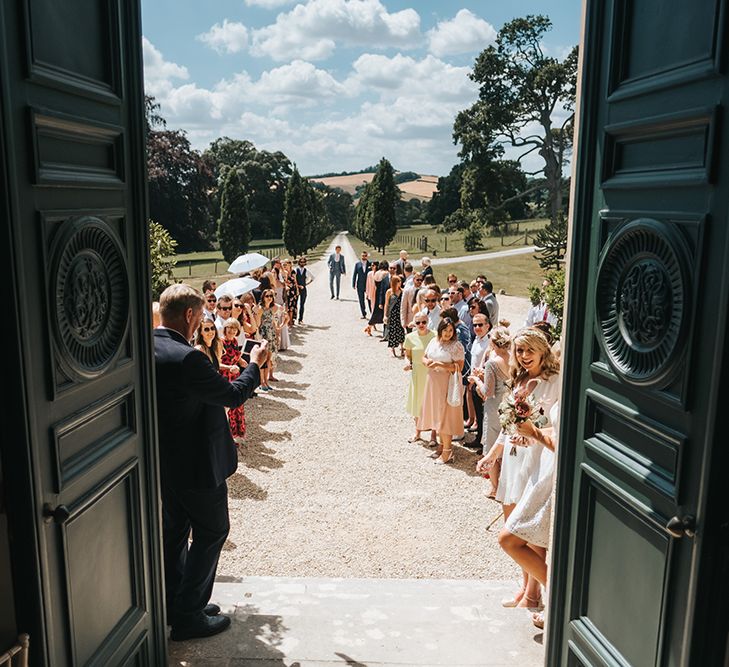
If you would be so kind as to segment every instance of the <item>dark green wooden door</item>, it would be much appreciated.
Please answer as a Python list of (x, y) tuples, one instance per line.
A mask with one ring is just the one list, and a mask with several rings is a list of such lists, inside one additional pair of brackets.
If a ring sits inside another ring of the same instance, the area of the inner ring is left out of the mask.
[[(569, 307), (564, 365), (561, 447), (548, 665), (718, 665), (715, 649), (725, 638), (709, 633), (716, 560), (722, 558), (718, 506), (706, 502), (718, 479), (712, 464), (722, 443), (714, 427), (726, 417), (727, 406), (718, 402), (727, 343), (727, 266), (729, 262), (729, 194), (725, 3), (717, 0), (691, 3), (678, 0), (610, 0), (587, 3), (574, 223), (570, 254)], [(725, 483), (721, 498), (721, 513), (727, 505)]]
[[(22, 0), (2, 3), (0, 10), (0, 77), (2, 85), (3, 158), (8, 188), (11, 277), (16, 299), (3, 307), (11, 332), (9, 346), (19, 358), (17, 430), (12, 430), (12, 448), (28, 456), (17, 456), (16, 476), (27, 476), (29, 484), (15, 488), (11, 508), (17, 537), (13, 550), (19, 630), (30, 632), (34, 665), (163, 665), (165, 657), (160, 568), (155, 433), (153, 425), (145, 187), (140, 11), (136, 0)], [(19, 516), (28, 509), (22, 528)]]

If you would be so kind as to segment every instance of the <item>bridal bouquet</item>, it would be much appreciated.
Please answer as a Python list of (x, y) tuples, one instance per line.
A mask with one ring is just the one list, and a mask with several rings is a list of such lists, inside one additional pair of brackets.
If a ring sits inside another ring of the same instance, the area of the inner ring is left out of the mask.
[(517, 425), (529, 420), (538, 428), (543, 428), (548, 423), (548, 419), (543, 408), (537, 404), (529, 392), (514, 392), (508, 394), (504, 399), (498, 408), (500, 423), (503, 430), (508, 434), (514, 436), (517, 432)]

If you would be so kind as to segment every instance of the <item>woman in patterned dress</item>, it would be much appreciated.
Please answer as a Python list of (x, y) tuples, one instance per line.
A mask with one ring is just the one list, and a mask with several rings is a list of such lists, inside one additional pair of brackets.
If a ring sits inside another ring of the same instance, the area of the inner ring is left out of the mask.
[(290, 326), (294, 326), (297, 312), (297, 306), (299, 295), (299, 287), (290, 260), (286, 259), (282, 264), (284, 273), (285, 295), (285, 303), (288, 315), (288, 321)]
[[(242, 359), (238, 339), (241, 329), (239, 321), (231, 317), (223, 322), (223, 334), (221, 362), (219, 372), (230, 381), (234, 380), (239, 374), (241, 368), (245, 368), (248, 364)], [(228, 417), (231, 433), (237, 446), (242, 444), (246, 431), (246, 422), (244, 406), (242, 404), (237, 407), (228, 409)]]
[(402, 326), (400, 315), (401, 309), (402, 291), (401, 287), (402, 281), (401, 276), (395, 275), (391, 277), (391, 282), (386, 299), (385, 310), (389, 312), (387, 320), (388, 324), (388, 328), (387, 343), (394, 356), (398, 358), (395, 348), (400, 346), (400, 359), (403, 355), (403, 344), (405, 336), (405, 332)]
[(268, 392), (273, 391), (269, 384), (269, 380), (273, 372), (277, 358), (279, 328), (276, 307), (274, 300), (274, 290), (268, 289), (261, 294), (261, 300), (255, 311), (257, 326), (260, 338), (268, 341), (269, 349), (269, 357), (263, 368), (261, 368), (261, 383), (260, 387), (263, 391)]

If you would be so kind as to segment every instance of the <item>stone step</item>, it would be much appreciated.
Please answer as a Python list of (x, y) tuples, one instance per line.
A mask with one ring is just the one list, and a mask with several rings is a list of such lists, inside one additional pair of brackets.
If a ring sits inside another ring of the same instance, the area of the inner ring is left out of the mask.
[(534, 627), (527, 611), (502, 608), (500, 601), (516, 592), (514, 582), (470, 580), (421, 580), (249, 577), (238, 581), (216, 583), (212, 599), (234, 620), (231, 629), (213, 638), (182, 642), (170, 642), (170, 666), (191, 667), (332, 667), (337, 665), (353, 667), (472, 667), (477, 665), (485, 667), (541, 667), (543, 663), (543, 632)]

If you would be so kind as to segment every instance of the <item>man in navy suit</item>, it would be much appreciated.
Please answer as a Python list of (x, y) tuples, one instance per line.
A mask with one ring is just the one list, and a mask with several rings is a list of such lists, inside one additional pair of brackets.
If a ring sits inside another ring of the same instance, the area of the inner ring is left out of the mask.
[[(330, 274), (330, 285), (331, 299), (335, 299), (339, 300), (341, 276), (346, 274), (344, 258), (341, 252), (341, 246), (337, 245), (335, 248), (335, 252), (330, 255), (327, 262)], [(336, 284), (336, 298), (334, 287), (335, 282)]]
[(298, 265), (296, 269), (295, 276), (299, 289), (299, 302), (298, 306), (299, 324), (303, 324), (305, 303), (307, 298), (307, 285), (314, 279), (310, 276), (306, 267), (307, 261), (306, 257), (301, 256), (298, 261)]
[(175, 641), (218, 634), (230, 626), (230, 617), (219, 615), (220, 607), (209, 603), (220, 553), (229, 531), (228, 503), (226, 479), (237, 469), (237, 455), (224, 408), (239, 406), (252, 395), (260, 380), (259, 368), (268, 353), (265, 342), (251, 352), (251, 362), (232, 383), (221, 376), (205, 354), (193, 348), (189, 342), (202, 320), (204, 299), (198, 291), (184, 284), (176, 284), (167, 288), (160, 297), (161, 326), (154, 331), (157, 407), (163, 523), (163, 543), (168, 620), (172, 628), (170, 638)]
[(358, 295), (362, 318), (363, 319), (367, 318), (365, 306), (365, 291), (367, 274), (370, 268), (370, 263), (368, 259), (368, 253), (363, 250), (360, 261), (356, 263), (353, 272), (353, 278), (352, 287), (356, 289)]

